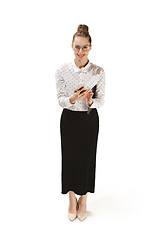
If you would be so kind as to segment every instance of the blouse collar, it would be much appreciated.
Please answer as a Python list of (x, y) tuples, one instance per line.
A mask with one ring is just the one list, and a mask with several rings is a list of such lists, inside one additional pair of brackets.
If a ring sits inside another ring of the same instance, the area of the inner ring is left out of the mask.
[(86, 72), (90, 66), (91, 64), (89, 60), (87, 64), (88, 65), (83, 66), (85, 67), (80, 68), (76, 65), (74, 59), (72, 63), (73, 63), (74, 70), (77, 72), (82, 72), (80, 71)]

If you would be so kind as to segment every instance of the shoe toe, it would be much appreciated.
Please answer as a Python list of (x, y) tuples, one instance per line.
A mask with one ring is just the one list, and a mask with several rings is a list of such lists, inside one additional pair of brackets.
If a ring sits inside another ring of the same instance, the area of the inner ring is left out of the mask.
[(86, 212), (85, 214), (78, 214), (78, 219), (81, 221), (85, 220), (87, 216)]
[(71, 213), (68, 212), (68, 216), (69, 220), (73, 221), (77, 216), (76, 212), (75, 214)]

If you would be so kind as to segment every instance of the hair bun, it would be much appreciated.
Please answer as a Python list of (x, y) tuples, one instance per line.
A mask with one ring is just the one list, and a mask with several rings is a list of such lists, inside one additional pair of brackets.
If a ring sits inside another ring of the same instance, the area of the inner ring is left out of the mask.
[(84, 31), (82, 32), (87, 32), (88, 34), (88, 26), (83, 24), (80, 24), (78, 27), (77, 32)]

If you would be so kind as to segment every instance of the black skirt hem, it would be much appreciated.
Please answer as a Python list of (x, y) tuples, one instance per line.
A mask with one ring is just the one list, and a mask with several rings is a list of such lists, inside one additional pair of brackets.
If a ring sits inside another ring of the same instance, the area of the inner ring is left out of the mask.
[(66, 194), (70, 191), (73, 191), (75, 194), (80, 195), (84, 195), (89, 192), (91, 193), (95, 193), (95, 191), (91, 190), (89, 190), (84, 193), (81, 192), (81, 193), (77, 191), (73, 190), (70, 190), (66, 191), (61, 191), (62, 194)]

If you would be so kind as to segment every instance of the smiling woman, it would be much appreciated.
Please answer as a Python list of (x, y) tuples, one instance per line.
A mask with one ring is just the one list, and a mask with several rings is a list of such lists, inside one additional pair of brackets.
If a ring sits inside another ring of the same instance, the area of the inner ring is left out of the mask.
[[(88, 55), (92, 47), (91, 42), (91, 38), (88, 31), (88, 26), (84, 25), (79, 25), (76, 33), (74, 34), (71, 46), (73, 50), (75, 57), (73, 62), (63, 64), (57, 69), (56, 74), (57, 98), (58, 96), (59, 104), (63, 109), (61, 116), (60, 124), (62, 163), (61, 176), (62, 189), (61, 193), (64, 194), (69, 193), (69, 200), (68, 218), (73, 221), (78, 216), (79, 220), (83, 221), (86, 217), (86, 201), (88, 192), (94, 193), (95, 189), (96, 152), (97, 146), (99, 127), (99, 117), (97, 109), (104, 104), (105, 86), (105, 76), (103, 68), (90, 62), (88, 58)], [(77, 202), (75, 194), (82, 195)]]
[(92, 41), (88, 31), (88, 26), (84, 25), (79, 25), (77, 31), (73, 36), (72, 43), (72, 45), (71, 45), (74, 52), (76, 58), (75, 61), (76, 65), (80, 68), (86, 63), (86, 61), (88, 62), (87, 58), (88, 58), (89, 51), (90, 51), (92, 47), (91, 42)]

